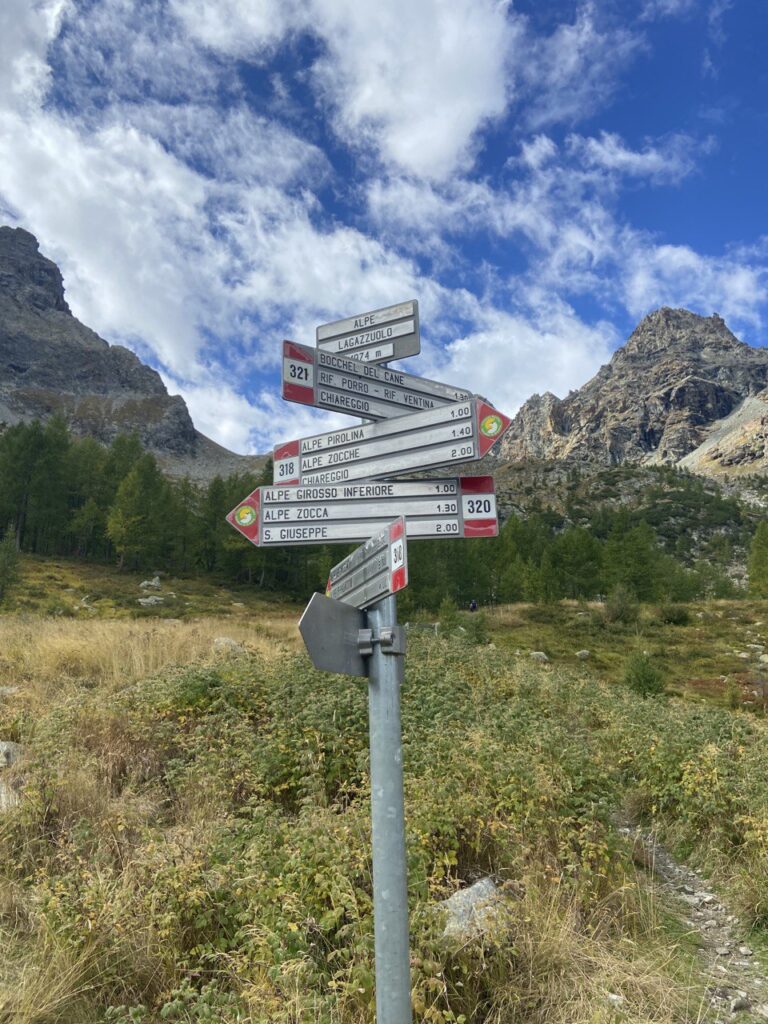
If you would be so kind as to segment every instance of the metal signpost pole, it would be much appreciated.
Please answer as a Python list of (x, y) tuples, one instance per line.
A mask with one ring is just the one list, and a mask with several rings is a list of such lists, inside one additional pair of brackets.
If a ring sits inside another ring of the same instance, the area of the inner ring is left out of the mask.
[(404, 675), (404, 645), (397, 622), (396, 596), (390, 595), (372, 606), (367, 613), (368, 627), (372, 634), (372, 652), (369, 659), (369, 710), (375, 960), (377, 1024), (411, 1024), (407, 871), (405, 838), (402, 747), (400, 711), (400, 690)]
[(289, 342), (283, 344), (282, 397), (307, 405), (339, 411), (377, 421), (283, 443), (274, 449), (274, 486), (257, 488), (226, 516), (231, 525), (256, 546), (352, 542), (363, 538), (367, 542), (330, 570), (326, 595), (314, 593), (298, 625), (314, 666), (320, 670), (368, 678), (375, 964), (377, 1024), (412, 1023), (400, 695), (404, 674), (405, 636), (397, 621), (396, 592), (408, 584), (407, 537), (496, 536), (498, 525), (493, 479), (487, 477), (395, 481), (391, 479), (417, 470), (480, 461), (509, 428), (511, 419), (471, 392), (390, 369), (385, 364), (420, 352), (419, 302), (411, 300), (317, 327), (317, 350)]

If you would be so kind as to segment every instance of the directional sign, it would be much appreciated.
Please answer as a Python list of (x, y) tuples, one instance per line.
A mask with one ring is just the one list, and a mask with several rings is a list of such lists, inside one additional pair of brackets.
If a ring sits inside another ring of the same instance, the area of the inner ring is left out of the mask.
[(319, 326), (316, 331), (317, 348), (327, 352), (339, 354), (372, 363), (402, 358), (420, 353), (420, 341), (418, 301), (412, 300), (406, 302), (361, 314), (331, 323)]
[(365, 613), (349, 604), (315, 593), (312, 597), (299, 622), (299, 629), (313, 664), (318, 670), (358, 676), (368, 676), (368, 668), (359, 646), (359, 631), (365, 627)]
[(226, 516), (231, 525), (258, 547), (328, 543), (349, 543), (364, 540), (402, 514), (409, 540), (436, 537), (490, 537), (498, 535), (498, 520), (493, 478), (488, 476), (388, 482), (371, 480), (348, 484), (259, 487)]
[(404, 518), (400, 516), (381, 531), (377, 533), (331, 570), (326, 589), (326, 596), (363, 609), (390, 594), (396, 593), (405, 587), (408, 581), (407, 548)]
[(479, 398), (430, 410), (292, 441), (274, 448), (274, 481), (280, 484), (330, 484), (368, 478), (386, 477), (481, 459), (510, 426), (510, 419)]
[(283, 341), (282, 397), (287, 400), (334, 411), (340, 411), (374, 420), (398, 417), (410, 412), (424, 410), (471, 399), (470, 391), (368, 363), (288, 341)]

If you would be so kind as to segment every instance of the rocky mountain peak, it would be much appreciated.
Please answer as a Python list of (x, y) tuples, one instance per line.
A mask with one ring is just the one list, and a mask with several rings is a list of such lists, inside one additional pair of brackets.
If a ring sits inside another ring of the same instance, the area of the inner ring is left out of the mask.
[(24, 229), (0, 225), (0, 295), (13, 300), (23, 306), (40, 311), (50, 310), (67, 313), (71, 312), (64, 298), (63, 279), (58, 267), (39, 252), (39, 245), (36, 238)]
[(632, 357), (651, 358), (697, 357), (717, 361), (726, 353), (744, 355), (751, 351), (749, 346), (737, 339), (717, 312), (706, 318), (688, 310), (662, 307), (643, 318), (624, 346), (615, 353), (612, 361), (622, 361)]
[(703, 444), (714, 424), (725, 419), (768, 385), (768, 350), (747, 345), (735, 337), (718, 313), (705, 318), (688, 310), (663, 307), (645, 317), (626, 342), (587, 384), (560, 400), (550, 394), (533, 396), (521, 407), (501, 445), (502, 457), (514, 462), (526, 459), (563, 459), (608, 465), (620, 463), (677, 463)]
[(35, 237), (24, 229), (0, 226), (0, 426), (46, 419), (57, 413), (63, 415), (72, 431), (109, 444), (118, 433), (136, 432), (147, 449), (155, 454), (168, 473), (205, 480), (219, 474), (262, 468), (264, 457), (244, 457), (228, 451), (196, 431), (182, 396), (170, 396), (158, 372), (142, 363), (130, 350), (118, 345), (110, 345), (73, 316), (65, 300), (62, 276), (57, 265), (42, 255)]

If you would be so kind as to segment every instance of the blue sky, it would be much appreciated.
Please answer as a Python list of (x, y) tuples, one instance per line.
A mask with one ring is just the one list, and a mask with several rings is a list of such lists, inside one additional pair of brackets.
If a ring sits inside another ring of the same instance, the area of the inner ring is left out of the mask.
[(162, 373), (170, 391), (185, 396), (198, 429), (236, 451), (266, 451), (273, 443), (345, 421), (279, 400), (279, 352), (283, 337), (313, 345), (316, 324), (414, 297), (421, 301), (422, 354), (407, 361), (406, 369), (482, 392), (510, 414), (534, 391), (563, 395), (584, 383), (625, 339), (643, 315), (661, 305), (685, 306), (707, 316), (717, 310), (742, 340), (765, 345), (768, 316), (768, 2), (759, 0), (378, 0), (3, 0), (0, 21), (0, 220), (30, 229), (63, 271), (72, 312), (111, 342), (126, 344)]

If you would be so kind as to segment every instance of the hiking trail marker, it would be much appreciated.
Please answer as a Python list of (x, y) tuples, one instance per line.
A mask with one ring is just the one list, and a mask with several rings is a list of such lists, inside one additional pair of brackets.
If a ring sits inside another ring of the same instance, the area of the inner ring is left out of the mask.
[(408, 583), (407, 539), (431, 537), (487, 537), (499, 533), (493, 478), (486, 476), (420, 480), (380, 479), (482, 459), (505, 433), (512, 421), (484, 400), (465, 390), (375, 365), (420, 352), (418, 301), (412, 300), (317, 327), (316, 348), (283, 342), (282, 395), (287, 400), (377, 421), (283, 443), (274, 449), (274, 487), (258, 487), (226, 516), (231, 525), (256, 546), (366, 542), (331, 570), (325, 595), (314, 593), (298, 625), (314, 666), (321, 670), (368, 678), (376, 1000), (376, 1024), (411, 1024), (411, 1008), (400, 693), (404, 675), (405, 634), (397, 622), (396, 593)]
[(284, 443), (275, 447), (273, 457), (275, 484), (332, 484), (370, 478), (387, 477), (478, 460), (485, 456), (510, 425), (510, 419), (481, 399), (474, 399), (375, 423), (361, 425)]
[(289, 401), (376, 420), (393, 418), (417, 411), (471, 399), (470, 391), (348, 357), (284, 340), (282, 366), (282, 397)]
[(420, 350), (420, 335), (418, 301), (412, 300), (406, 302), (363, 313), (338, 321), (316, 327), (316, 347), (326, 352), (342, 354), (352, 358), (372, 363), (399, 359), (418, 354)]
[(499, 532), (494, 482), (491, 476), (478, 476), (406, 481), (364, 481), (341, 485), (265, 486), (257, 488), (226, 516), (231, 525), (256, 546), (275, 546), (354, 542), (364, 540), (398, 515), (404, 515), (408, 537), (412, 539), (436, 537), (493, 537)]
[(387, 595), (396, 593), (408, 585), (407, 545), (404, 518), (400, 516), (331, 569), (326, 589), (327, 597), (364, 609)]

